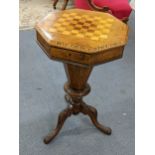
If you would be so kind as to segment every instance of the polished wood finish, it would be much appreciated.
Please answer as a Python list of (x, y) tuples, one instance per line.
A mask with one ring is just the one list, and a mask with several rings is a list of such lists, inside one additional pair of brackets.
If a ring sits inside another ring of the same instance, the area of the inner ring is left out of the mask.
[[(64, 3), (61, 9), (61, 10), (65, 10), (67, 6), (69, 0), (64, 0)], [(56, 6), (59, 0), (53, 0), (53, 8), (56, 9)]]
[(123, 46), (127, 43), (128, 26), (108, 13), (92, 12), (92, 11), (76, 9), (70, 9), (72, 10), (67, 10), (49, 14), (40, 22), (36, 25), (37, 33), (37, 38), (40, 44), (46, 49), (46, 53), (50, 58), (55, 59), (62, 61), (70, 62), (87, 65), (93, 65), (106, 62), (114, 59), (122, 57)]
[(64, 64), (66, 73), (70, 87), (73, 89), (79, 90), (83, 90), (86, 86), (86, 83), (90, 74), (92, 70), (92, 69), (91, 65), (90, 67), (86, 67), (74, 65), (68, 64)]
[[(99, 130), (108, 135), (110, 135), (112, 131), (111, 129), (100, 124), (97, 119), (97, 110), (93, 107), (87, 104), (83, 101), (83, 97), (87, 95), (90, 91), (90, 87), (87, 82), (93, 68), (93, 66), (120, 58), (122, 57), (124, 47), (127, 42), (128, 27), (122, 22), (118, 20), (114, 17), (106, 13), (95, 12), (83, 10), (75, 9), (52, 13), (51, 13), (42, 20), (36, 26), (37, 41), (40, 46), (50, 59), (51, 59), (63, 62), (67, 77), (68, 80), (64, 86), (64, 89), (66, 93), (65, 98), (68, 104), (67, 108), (60, 113), (58, 119), (57, 125), (55, 129), (50, 132), (44, 139), (44, 143), (47, 144), (58, 134), (67, 118), (72, 115), (76, 115), (82, 113), (89, 116), (92, 122)], [(89, 23), (93, 27), (90, 34)]]

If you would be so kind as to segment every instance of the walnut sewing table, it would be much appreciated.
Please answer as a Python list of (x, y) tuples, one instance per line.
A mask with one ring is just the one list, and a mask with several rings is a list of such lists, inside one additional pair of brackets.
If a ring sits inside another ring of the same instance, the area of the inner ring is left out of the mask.
[(97, 110), (93, 107), (86, 104), (83, 100), (83, 96), (87, 95), (90, 91), (90, 87), (87, 81), (92, 70), (95, 65), (103, 63), (117, 59), (122, 57), (124, 47), (127, 42), (128, 26), (108, 13), (103, 13), (99, 12), (76, 9), (71, 9), (69, 10), (61, 11), (48, 14), (43, 20), (37, 23), (35, 29), (36, 29), (37, 41), (42, 49), (48, 56), (51, 59), (63, 62), (66, 73), (68, 80), (64, 85), (64, 89), (66, 93), (65, 98), (68, 104), (67, 108), (62, 111), (59, 115), (57, 124), (56, 128), (47, 135), (44, 140), (44, 143), (47, 144), (58, 134), (64, 123), (67, 118), (73, 114), (75, 115), (81, 113), (89, 116), (93, 124), (102, 132), (108, 135), (110, 135), (112, 131), (110, 128), (100, 124), (97, 119)]

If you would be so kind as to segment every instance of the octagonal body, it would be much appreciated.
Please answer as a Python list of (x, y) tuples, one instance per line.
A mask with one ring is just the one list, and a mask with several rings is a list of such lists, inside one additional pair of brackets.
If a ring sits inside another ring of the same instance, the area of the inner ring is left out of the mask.
[(71, 9), (69, 10), (61, 11), (48, 14), (43, 20), (36, 24), (37, 38), (39, 43), (45, 52), (50, 58), (68, 62), (86, 65), (93, 65), (110, 61), (122, 57), (124, 46), (127, 42), (128, 26), (121, 21), (111, 15), (107, 13), (98, 12), (85, 10), (75, 9)]

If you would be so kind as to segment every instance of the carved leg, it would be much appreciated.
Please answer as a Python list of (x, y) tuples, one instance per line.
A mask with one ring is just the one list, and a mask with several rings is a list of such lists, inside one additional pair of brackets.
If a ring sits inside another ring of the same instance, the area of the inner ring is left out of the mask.
[(105, 126), (100, 124), (97, 119), (97, 110), (93, 107), (89, 105), (88, 105), (83, 102), (81, 105), (82, 105), (82, 113), (88, 115), (95, 126), (97, 128), (102, 132), (108, 135), (111, 135), (112, 130), (111, 129), (111, 128)]
[(67, 6), (68, 2), (68, 0), (64, 0), (64, 3), (61, 10), (65, 10)]
[[(69, 0), (64, 0), (64, 3), (61, 10), (65, 10), (67, 6)], [(54, 0), (53, 4), (53, 8), (56, 9), (56, 6), (59, 0)]]
[(68, 116), (69, 117), (72, 113), (72, 108), (68, 107), (62, 111), (59, 115), (57, 124), (56, 128), (47, 135), (44, 139), (44, 143), (47, 144), (51, 142), (49, 141), (52, 141), (57, 135), (61, 129), (64, 123)]
[(58, 0), (54, 0), (53, 4), (53, 8), (56, 9), (56, 6), (58, 2)]

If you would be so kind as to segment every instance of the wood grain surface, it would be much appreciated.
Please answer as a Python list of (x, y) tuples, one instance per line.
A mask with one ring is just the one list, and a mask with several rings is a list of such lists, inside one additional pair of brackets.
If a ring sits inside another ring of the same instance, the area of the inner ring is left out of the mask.
[(111, 48), (113, 48), (125, 45), (127, 42), (128, 26), (108, 13), (104, 13), (92, 11), (76, 9), (71, 9), (69, 10), (61, 11), (53, 13), (48, 14), (43, 20), (36, 24), (36, 28), (39, 32), (42, 37), (47, 41), (50, 46), (54, 46), (59, 47), (66, 49), (74, 50), (79, 52), (88, 53), (94, 53), (105, 50)]

